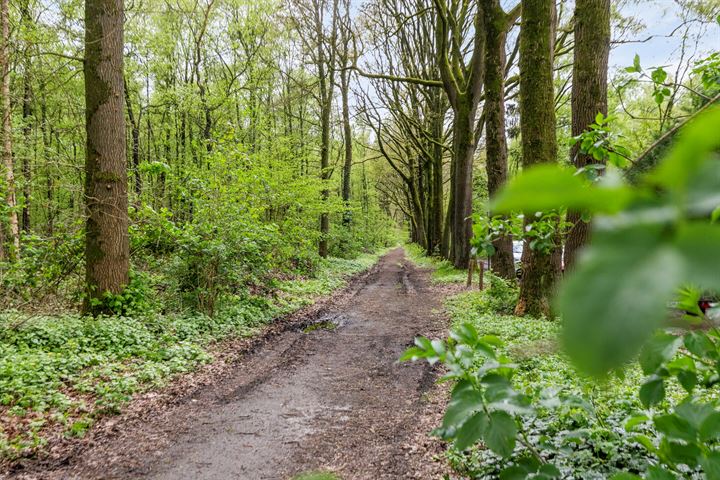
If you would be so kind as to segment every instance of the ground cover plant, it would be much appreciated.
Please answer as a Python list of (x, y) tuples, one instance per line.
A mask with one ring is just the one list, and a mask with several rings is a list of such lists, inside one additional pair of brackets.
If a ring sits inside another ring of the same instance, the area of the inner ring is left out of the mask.
[[(602, 182), (586, 187), (584, 178), (563, 167), (540, 166), (516, 178), (494, 205), (500, 210), (538, 211), (566, 207), (599, 214), (593, 243), (572, 274), (562, 283), (557, 305), (563, 322), (483, 318), (488, 299), (455, 299), (464, 306), (454, 313), (456, 324), (447, 341), (418, 338), (402, 358), (444, 363), (448, 371), (443, 378), (454, 382), (451, 399), (437, 434), (451, 441), (460, 453), (481, 440), (486, 450), (468, 467), (461, 453), (459, 464), (470, 476), (495, 475), (505, 478), (563, 478), (569, 475), (623, 478), (718, 478), (716, 385), (717, 329), (698, 306), (702, 291), (719, 289), (717, 258), (711, 253), (717, 244), (716, 203), (719, 139), (712, 133), (720, 121), (720, 110), (712, 109), (687, 127), (666, 159), (637, 187)], [(685, 311), (679, 332), (663, 326), (669, 316), (668, 304), (675, 297), (681, 311)], [(483, 457), (488, 450), (501, 459), (495, 471), (482, 471), (492, 464)], [(674, 214), (656, 217), (647, 213), (661, 208)], [(560, 344), (568, 356), (557, 356)], [(548, 408), (560, 413), (548, 417)], [(644, 221), (627, 223), (627, 217)], [(631, 300), (636, 295), (644, 296), (642, 301)]]
[(0, 317), (0, 453), (6, 460), (32, 453), (45, 445), (46, 426), (60, 426), (67, 436), (82, 436), (101, 415), (117, 413), (134, 394), (165, 385), (173, 375), (190, 371), (201, 364), (212, 361), (212, 344), (232, 336), (251, 336), (259, 333), (263, 326), (282, 315), (290, 313), (343, 286), (348, 276), (370, 268), (377, 260), (379, 254), (365, 254), (351, 260), (331, 258), (320, 262), (312, 275), (275, 281), (271, 294), (249, 296), (228, 302), (212, 317), (200, 312), (108, 316), (92, 317), (75, 314), (26, 316), (9, 312)]

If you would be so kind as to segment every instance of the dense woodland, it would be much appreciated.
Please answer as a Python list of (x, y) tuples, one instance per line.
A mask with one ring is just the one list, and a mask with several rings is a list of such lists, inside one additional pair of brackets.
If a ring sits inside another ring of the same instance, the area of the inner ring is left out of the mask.
[[(521, 0), (290, 0), (135, 0), (0, 0), (0, 43), (2, 164), (0, 215), (0, 327), (0, 413), (8, 420), (0, 430), (0, 453), (9, 458), (32, 454), (44, 446), (43, 431), (54, 423), (80, 436), (92, 423), (93, 415), (117, 411), (135, 392), (208, 360), (203, 346), (233, 333), (251, 334), (264, 323), (340, 286), (341, 276), (367, 267), (372, 254), (403, 240), (444, 268), (486, 270), (490, 290), (449, 306), (451, 312), (483, 308), (483, 315), (563, 320), (565, 350), (582, 371), (601, 375), (631, 360), (661, 322), (654, 321), (672, 301), (695, 313), (700, 298), (717, 291), (718, 216), (717, 103), (720, 96), (720, 4), (715, 0)], [(513, 460), (509, 467), (535, 478), (560, 478), (535, 433), (518, 431), (536, 385), (514, 392), (504, 369), (489, 381), (460, 358), (468, 350), (502, 366), (506, 362), (479, 325), (458, 328), (444, 347), (421, 340), (405, 358), (446, 362), (457, 384), (440, 436), (456, 445), (448, 455), (458, 473), (475, 478), (498, 473), (497, 458), (512, 458), (516, 435), (529, 461)], [(662, 333), (645, 356), (640, 397), (646, 409), (664, 399), (663, 381), (675, 375), (690, 396), (684, 402), (718, 419), (714, 405), (695, 403), (696, 384), (711, 389), (718, 381), (712, 370), (720, 340), (709, 333), (684, 343), (693, 362), (672, 360), (681, 344)], [(657, 442), (648, 441), (647, 465), (631, 463), (630, 473), (654, 478), (720, 478), (715, 432), (691, 434), (667, 419), (655, 424)], [(675, 46), (664, 64), (651, 64), (640, 53), (624, 65), (612, 64), (612, 52), (635, 44), (641, 52), (660, 36), (672, 39)], [(649, 33), (640, 11), (661, 10), (672, 19), (671, 32)], [(99, 400), (93, 409), (62, 389), (68, 385)], [(492, 463), (465, 449), (482, 440), (495, 457)], [(495, 394), (515, 409), (494, 407), (487, 384), (500, 378)], [(667, 262), (671, 249), (703, 256)], [(127, 371), (127, 358), (143, 359), (138, 369)], [(671, 453), (674, 443), (697, 452)], [(612, 345), (614, 335), (626, 336), (628, 344)], [(623, 230), (621, 218), (643, 230)], [(49, 410), (57, 416), (33, 424)], [(522, 258), (515, 258), (514, 245), (521, 244)], [(653, 289), (656, 277), (671, 279)], [(599, 246), (584, 252), (592, 237)], [(627, 466), (602, 470), (609, 475)]]

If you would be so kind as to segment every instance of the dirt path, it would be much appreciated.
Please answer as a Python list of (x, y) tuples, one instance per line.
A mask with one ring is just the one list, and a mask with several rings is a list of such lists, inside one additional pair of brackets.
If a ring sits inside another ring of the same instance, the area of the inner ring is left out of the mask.
[(446, 324), (440, 312), (442, 295), (428, 285), (427, 274), (406, 261), (401, 248), (387, 254), (365, 279), (352, 285), (347, 292), (316, 315), (317, 330), (290, 329), (268, 341), (261, 349), (240, 359), (224, 377), (137, 424), (121, 427), (115, 437), (91, 444), (43, 472), (25, 471), (24, 478), (71, 478), (224, 479), (287, 479), (298, 473), (320, 469), (334, 470), (344, 479), (376, 479), (435, 478), (440, 465), (431, 461), (439, 446), (425, 435), (437, 417), (437, 406), (427, 400), (437, 374), (423, 364), (398, 364), (396, 360), (417, 334), (441, 336)]

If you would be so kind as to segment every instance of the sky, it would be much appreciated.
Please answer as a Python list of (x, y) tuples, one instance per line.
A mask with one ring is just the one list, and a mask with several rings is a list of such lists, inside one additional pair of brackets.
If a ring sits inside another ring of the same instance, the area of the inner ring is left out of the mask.
[[(635, 39), (645, 39), (652, 36), (652, 40), (642, 43), (627, 43), (613, 46), (610, 57), (610, 68), (622, 68), (632, 65), (635, 54), (640, 56), (643, 67), (667, 65), (676, 66), (678, 61), (684, 31), (684, 27), (677, 31), (672, 37), (667, 38), (682, 22), (680, 15), (680, 8), (674, 0), (647, 0), (636, 4), (628, 5), (621, 9), (622, 14), (635, 17), (643, 23), (646, 28), (641, 32), (631, 36)], [(696, 57), (701, 58), (702, 54), (714, 50), (720, 50), (720, 25), (716, 22), (712, 24), (701, 24), (696, 22), (688, 25), (690, 37), (699, 37), (698, 50)], [(695, 50), (695, 39), (688, 43), (691, 52)]]

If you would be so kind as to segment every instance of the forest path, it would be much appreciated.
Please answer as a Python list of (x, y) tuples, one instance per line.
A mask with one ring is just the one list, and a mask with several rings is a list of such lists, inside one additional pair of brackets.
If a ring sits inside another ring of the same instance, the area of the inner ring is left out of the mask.
[(405, 259), (403, 249), (396, 249), (385, 255), (365, 278), (350, 285), (344, 295), (319, 311), (314, 319), (316, 330), (292, 328), (274, 337), (255, 352), (241, 358), (221, 380), (199, 390), (132, 431), (76, 454), (62, 467), (38, 478), (119, 478), (233, 480), (287, 479), (298, 473), (322, 469), (335, 470), (342, 479), (380, 479), (433, 478), (435, 466), (430, 457), (438, 451), (438, 443), (425, 437), (437, 418), (439, 407), (428, 402), (427, 395), (438, 374), (425, 363), (401, 364), (396, 361), (416, 335), (442, 336), (447, 326), (441, 311), (442, 292), (429, 285), (428, 274)]

